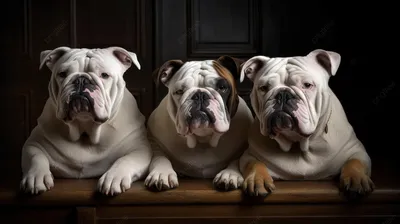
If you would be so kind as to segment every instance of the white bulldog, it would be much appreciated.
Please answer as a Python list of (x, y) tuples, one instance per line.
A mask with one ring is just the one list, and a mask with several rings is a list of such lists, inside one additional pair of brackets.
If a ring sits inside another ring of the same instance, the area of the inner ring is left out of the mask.
[(351, 125), (348, 120), (340, 102), (328, 85), (329, 78), (336, 74), (342, 57), (335, 52), (318, 49), (303, 57), (271, 58), (263, 56), (255, 56), (244, 63), (241, 72), (241, 80), (246, 76), (253, 81), (254, 85), (251, 94), (251, 103), (256, 115), (256, 119), (249, 132), (249, 148), (240, 159), (240, 167), (245, 179), (243, 190), (250, 195), (266, 195), (275, 189), (272, 179), (291, 180), (315, 180), (328, 179), (340, 174), (341, 188), (349, 196), (361, 196), (373, 191), (373, 183), (370, 178), (371, 168), (371, 161), (363, 145), (358, 139)]
[(177, 173), (184, 176), (199, 178), (214, 178), (214, 184), (219, 188), (226, 190), (236, 189), (241, 186), (243, 179), (238, 166), (238, 159), (247, 147), (247, 131), (253, 121), (251, 111), (243, 99), (238, 96), (235, 83), (235, 78), (239, 79), (239, 70), (240, 62), (236, 59), (226, 56), (222, 56), (218, 60), (192, 61), (184, 63), (179, 60), (172, 60), (165, 63), (154, 72), (156, 83), (160, 81), (170, 90), (150, 116), (148, 122), (148, 130), (154, 153), (149, 170), (149, 174), (145, 181), (145, 185), (151, 189), (160, 190), (165, 190), (177, 187), (178, 183)]
[(45, 63), (52, 72), (49, 84), (49, 97), (39, 118), (38, 123), (25, 143), (22, 150), (22, 164), (23, 178), (21, 182), (21, 187), (25, 192), (36, 194), (46, 191), (53, 187), (53, 175), (57, 178), (92, 178), (102, 175), (98, 183), (98, 191), (107, 195), (115, 195), (125, 191), (130, 188), (132, 182), (137, 180), (147, 173), (152, 154), (145, 126), (145, 118), (138, 109), (136, 101), (132, 94), (126, 89), (123, 75), (133, 62), (140, 70), (140, 65), (135, 54), (118, 47), (111, 47), (103, 49), (72, 49), (68, 47), (60, 47), (53, 50), (47, 50), (40, 53), (40, 69)]

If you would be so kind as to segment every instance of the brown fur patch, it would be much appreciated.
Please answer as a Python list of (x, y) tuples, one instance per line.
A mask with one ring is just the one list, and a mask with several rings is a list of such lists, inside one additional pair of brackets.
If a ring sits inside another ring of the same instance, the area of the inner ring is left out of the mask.
[(340, 184), (339, 188), (341, 192), (348, 200), (353, 201), (357, 201), (363, 198), (374, 191), (375, 186), (368, 174), (368, 169), (360, 160), (356, 159), (349, 159), (342, 168), (340, 178)]
[(343, 191), (348, 192), (354, 192), (362, 195), (367, 194), (373, 191), (375, 187), (373, 182), (367, 174), (367, 168), (360, 160), (356, 159), (352, 159), (347, 161), (343, 167), (341, 171), (340, 180), (340, 187)]
[(265, 164), (259, 161), (252, 161), (247, 164), (245, 168), (244, 175), (243, 191), (249, 195), (252, 196), (265, 196), (275, 190), (275, 185), (274, 185), (272, 177), (271, 177)]
[(271, 177), (265, 164), (259, 161), (252, 161), (254, 162), (249, 162), (246, 166), (245, 170), (244, 175), (245, 178), (255, 173), (256, 173), (261, 176), (263, 176), (267, 178), (272, 180), (272, 177)]
[(342, 175), (347, 176), (358, 174), (366, 174), (366, 170), (367, 171), (365, 166), (360, 160), (354, 159), (350, 159), (352, 160), (347, 161), (345, 165), (343, 166), (342, 171)]
[(227, 104), (229, 111), (231, 119), (235, 114), (236, 113), (239, 101), (238, 93), (237, 92), (236, 83), (231, 72), (219, 63), (216, 60), (215, 62), (214, 60), (213, 65), (214, 68), (221, 77), (228, 81), (228, 82), (231, 87), (231, 91), (228, 102), (228, 106)]

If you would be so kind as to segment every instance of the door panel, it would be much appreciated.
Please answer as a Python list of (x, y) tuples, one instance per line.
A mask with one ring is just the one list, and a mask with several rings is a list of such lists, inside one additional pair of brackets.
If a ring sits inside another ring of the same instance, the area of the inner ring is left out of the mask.
[(190, 58), (203, 57), (217, 57), (222, 54), (228, 54), (234, 56), (247, 56), (260, 53), (259, 43), (261, 38), (259, 34), (260, 33), (259, 18), (259, 1), (255, 0), (236, 0), (227, 2), (222, 0), (192, 0), (187, 2), (187, 16), (190, 32), (188, 36), (188, 55)]
[[(270, 12), (270, 4), (261, 4), (262, 1), (256, 0), (235, 0), (231, 1), (215, 0), (191, 0), (187, 1), (183, 0), (173, 0), (169, 1), (155, 0), (155, 31), (157, 34), (155, 37), (155, 67), (159, 67), (166, 61), (171, 59), (192, 60), (197, 60), (216, 59), (220, 56), (227, 55), (243, 59), (247, 59), (252, 56), (264, 53), (271, 55), (276, 54), (278, 50), (278, 45), (274, 44), (274, 47), (268, 47), (268, 50), (264, 51), (265, 46), (272, 45), (270, 42), (262, 42), (263, 39), (273, 40), (278, 38), (276, 29), (279, 23), (279, 17), (272, 18), (260, 11)], [(238, 84), (239, 94), (250, 104), (248, 95), (253, 84), (247, 79), (243, 83)], [(164, 86), (160, 86), (157, 90), (156, 94), (157, 104), (165, 95), (167, 90)], [(270, 21), (266, 23), (261, 23), (265, 20)], [(267, 29), (268, 33), (262, 31)]]

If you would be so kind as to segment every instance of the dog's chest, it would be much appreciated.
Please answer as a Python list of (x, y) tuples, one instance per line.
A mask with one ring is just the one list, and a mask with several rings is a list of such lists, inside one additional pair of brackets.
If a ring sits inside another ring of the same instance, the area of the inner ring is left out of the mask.
[(155, 134), (159, 145), (173, 165), (175, 171), (179, 174), (192, 177), (205, 178), (209, 178), (213, 177), (222, 169), (226, 167), (231, 159), (239, 155), (245, 148), (244, 143), (246, 139), (235, 139), (226, 134), (226, 136), (222, 136), (217, 147), (211, 147), (207, 141), (197, 143), (195, 148), (190, 148), (187, 146), (185, 138), (174, 133), (167, 134), (165, 133), (161, 135)]
[(271, 147), (266, 147), (258, 148), (264, 150), (257, 150), (258, 158), (265, 163), (270, 171), (273, 178), (280, 179), (290, 179), (307, 180), (328, 178), (337, 173), (342, 164), (338, 150), (334, 148), (323, 138), (318, 138), (310, 142), (309, 150), (305, 151), (300, 149), (300, 144), (298, 143), (293, 144), (290, 150), (287, 153), (280, 149), (278, 145), (273, 143), (267, 144)]
[(74, 142), (60, 136), (57, 138), (53, 138), (53, 144), (49, 145), (46, 150), (49, 155), (50, 165), (54, 175), (60, 174), (62, 176), (76, 178), (98, 176), (105, 172), (114, 161), (125, 153), (127, 152), (128, 147), (125, 148), (120, 145), (111, 144), (114, 142), (120, 142), (111, 140), (109, 135), (103, 139), (102, 138), (98, 144), (93, 144), (90, 139), (86, 134), (82, 134), (78, 140)]

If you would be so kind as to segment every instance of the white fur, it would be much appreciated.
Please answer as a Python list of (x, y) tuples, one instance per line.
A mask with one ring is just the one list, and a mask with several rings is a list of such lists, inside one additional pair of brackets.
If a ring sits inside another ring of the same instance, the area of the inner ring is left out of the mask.
[[(168, 112), (172, 120), (176, 123), (176, 127), (179, 134), (184, 135), (187, 139), (187, 144), (190, 148), (194, 148), (197, 144), (196, 135), (192, 133), (189, 133), (185, 124), (185, 120), (187, 115), (190, 104), (190, 99), (194, 93), (200, 90), (210, 96), (210, 98), (214, 98), (219, 108), (216, 112), (215, 116), (220, 117), (218, 127), (222, 127), (223, 131), (229, 129), (229, 121), (225, 109), (223, 100), (219, 94), (213, 89), (209, 87), (215, 84), (215, 81), (219, 76), (213, 66), (213, 60), (207, 60), (203, 61), (196, 61), (186, 62), (174, 75), (168, 83), (170, 101), (168, 104)], [(214, 135), (212, 145), (216, 145), (218, 143), (220, 135)], [(186, 92), (182, 95), (173, 94), (178, 90), (183, 90)]]
[[(259, 160), (266, 164), (271, 175), (274, 179), (297, 180), (310, 180), (330, 178), (335, 175), (339, 174), (342, 167), (348, 159), (360, 159), (368, 169), (368, 175), (370, 175), (371, 161), (363, 145), (356, 136), (352, 127), (348, 121), (342, 105), (328, 85), (328, 81), (331, 75), (335, 75), (340, 63), (340, 55), (334, 52), (317, 50), (304, 57), (272, 58), (257, 56), (249, 60), (243, 65), (242, 76), (246, 75), (255, 83), (251, 95), (251, 102), (257, 116), (249, 132), (249, 147), (240, 160), (240, 168), (243, 173), (246, 165), (253, 160)], [(310, 119), (309, 128), (311, 136), (304, 137), (289, 131), (284, 132), (272, 139), (263, 133), (265, 117), (269, 110), (261, 105), (280, 88), (291, 88), (306, 104), (308, 108), (308, 115)], [(297, 82), (293, 81), (294, 76), (301, 80), (310, 80), (317, 85), (313, 92), (299, 88)], [(320, 53), (326, 54), (331, 64), (331, 71), (326, 71), (317, 61), (315, 56)], [(263, 93), (258, 89), (259, 85), (264, 85), (267, 81), (274, 82), (270, 91)], [(295, 142), (301, 143), (299, 148), (292, 147)]]
[(215, 177), (213, 181), (214, 185), (220, 185), (222, 182), (225, 186), (225, 190), (228, 190), (229, 188), (236, 189), (241, 187), (244, 181), (243, 177), (239, 169), (239, 160), (235, 160), (231, 162), (227, 168), (219, 172)]
[[(149, 139), (152, 144), (154, 155), (150, 167), (150, 174), (146, 179), (145, 184), (149, 187), (155, 186), (159, 189), (169, 189), (179, 186), (177, 174), (197, 178), (214, 178), (214, 184), (220, 185), (222, 184), (231, 189), (240, 187), (243, 181), (243, 178), (239, 170), (237, 160), (246, 148), (247, 144), (247, 131), (253, 121), (253, 118), (250, 110), (243, 99), (239, 97), (239, 103), (237, 112), (230, 122), (228, 131), (224, 133), (216, 133), (211, 128), (197, 129), (192, 135), (182, 136), (179, 132), (179, 120), (180, 113), (177, 109), (192, 93), (191, 89), (196, 90), (216, 81), (219, 76), (211, 65), (211, 61), (199, 61), (195, 62), (187, 62), (177, 72), (167, 84), (169, 92), (150, 116), (148, 123)], [(181, 96), (176, 96), (172, 93), (184, 86), (190, 89)], [(224, 107), (220, 107), (220, 114), (226, 116)], [(223, 104), (221, 97), (214, 95)], [(214, 94), (216, 94), (216, 91), (209, 90)], [(225, 118), (228, 123), (228, 117)]]
[[(130, 188), (131, 183), (141, 178), (147, 173), (152, 154), (148, 140), (145, 125), (145, 118), (138, 109), (136, 101), (132, 94), (126, 89), (123, 79), (123, 74), (130, 66), (116, 59), (112, 52), (117, 49), (120, 53), (121, 48), (111, 48), (91, 50), (87, 49), (71, 49), (63, 47), (63, 56), (55, 61), (50, 58), (57, 55), (59, 50), (46, 51), (41, 54), (42, 65), (46, 64), (52, 71), (52, 76), (49, 86), (50, 96), (45, 105), (42, 114), (38, 119), (38, 123), (25, 143), (22, 150), (22, 164), (23, 178), (21, 182), (21, 188), (27, 192), (38, 193), (48, 190), (53, 186), (53, 177), (66, 178), (87, 178), (100, 177), (98, 184), (98, 190), (102, 193), (109, 195), (119, 194)], [(66, 123), (58, 117), (57, 109), (64, 98), (60, 97), (58, 90), (62, 89), (63, 82), (57, 81), (55, 77), (62, 66), (70, 71), (88, 74), (101, 83), (105, 105), (109, 119), (104, 123), (96, 123), (87, 118), (78, 118), (71, 122)], [(96, 68), (100, 68), (114, 75), (113, 80), (103, 80), (94, 76), (100, 73)], [(83, 142), (80, 138), (82, 132), (89, 134), (90, 142)], [(135, 55), (131, 61), (140, 68)], [(97, 60), (88, 63), (88, 57)], [(94, 70), (89, 69), (90, 65), (96, 67)]]

